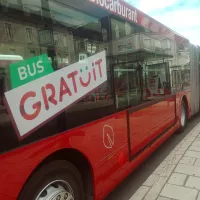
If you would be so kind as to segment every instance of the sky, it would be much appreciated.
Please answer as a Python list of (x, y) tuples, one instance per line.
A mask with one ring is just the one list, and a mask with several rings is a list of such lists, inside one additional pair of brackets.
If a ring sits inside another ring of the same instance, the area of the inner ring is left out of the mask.
[(124, 0), (126, 1), (147, 14), (170, 28), (184, 36), (190, 40), (190, 42), (196, 45), (200, 45), (200, 0)]

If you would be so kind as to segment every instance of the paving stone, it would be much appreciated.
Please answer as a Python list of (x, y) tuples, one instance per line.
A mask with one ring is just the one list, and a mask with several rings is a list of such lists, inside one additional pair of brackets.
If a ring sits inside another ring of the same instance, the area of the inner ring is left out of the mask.
[(192, 146), (194, 145), (190, 146), (188, 150), (200, 152), (200, 146)]
[(183, 147), (187, 147), (188, 148), (192, 143), (193, 142), (186, 141), (180, 146)]
[(198, 192), (196, 189), (188, 188), (181, 186), (174, 185), (170, 184), (166, 184), (160, 194), (162, 196), (175, 199), (180, 200), (196, 200), (196, 199)]
[(174, 153), (170, 153), (165, 159), (165, 161), (172, 161), (174, 158), (175, 154)]
[(178, 163), (182, 157), (183, 156), (178, 154), (178, 155), (175, 154), (171, 161), (171, 164), (178, 164)]
[(187, 150), (175, 150), (177, 151), (173, 151), (173, 154), (183, 155), (186, 151)]
[(160, 192), (167, 181), (168, 177), (160, 177), (159, 179), (148, 192), (145, 197), (144, 200), (156, 200)]
[[(192, 144), (192, 146), (199, 146), (200, 148), (200, 141), (196, 139)], [(200, 139), (200, 138), (199, 137), (199, 139)]]
[(185, 186), (198, 189), (200, 190), (200, 178), (198, 177), (190, 176), (187, 181), (185, 185)]
[(200, 159), (196, 159), (195, 163), (193, 164), (196, 166), (200, 167)]
[(185, 143), (183, 142), (184, 143), (180, 143), (173, 149), (175, 150), (179, 150), (177, 149), (181, 148), (181, 146)]
[(145, 186), (141, 186), (134, 194), (129, 200), (142, 200), (150, 188)]
[(180, 145), (184, 144), (185, 140), (184, 142), (184, 137), (183, 140), (181, 140), (177, 146)]
[(200, 124), (198, 123), (191, 131), (191, 132), (194, 131), (199, 130), (200, 132)]
[(194, 166), (183, 164), (178, 164), (175, 169), (174, 172), (179, 173), (188, 174), (186, 175), (200, 176), (200, 167)]
[(179, 147), (175, 149), (179, 150), (187, 150), (192, 143), (193, 142), (185, 142)]
[(164, 160), (155, 170), (153, 173), (159, 175), (163, 173), (166, 167), (166, 165), (170, 162), (166, 160)]
[(170, 198), (162, 197), (161, 196), (156, 199), (158, 200), (172, 200)]
[(177, 173), (173, 173), (168, 181), (168, 183), (178, 185), (184, 185), (185, 180), (186, 180), (187, 175)]
[(155, 184), (155, 181), (156, 183), (159, 179), (159, 175), (155, 174), (151, 174), (148, 178), (143, 184), (143, 185), (151, 187)]
[(185, 154), (185, 156), (189, 157), (200, 158), (200, 152), (193, 151), (189, 151), (189, 149)]
[(197, 129), (197, 130), (190, 131), (192, 132), (190, 134), (195, 137), (197, 137), (199, 135), (200, 131), (200, 130)]
[(166, 166), (164, 170), (160, 175), (160, 176), (164, 176), (169, 177), (176, 166), (177, 165), (169, 164), (167, 165)]
[(185, 137), (184, 140), (185, 141), (189, 142), (193, 142), (196, 138), (196, 137), (189, 135)]
[(189, 157), (183, 156), (185, 157), (181, 157), (183, 158), (178, 162), (184, 164), (193, 165), (196, 159), (197, 158)]
[(200, 200), (200, 192), (197, 199), (198, 200)]

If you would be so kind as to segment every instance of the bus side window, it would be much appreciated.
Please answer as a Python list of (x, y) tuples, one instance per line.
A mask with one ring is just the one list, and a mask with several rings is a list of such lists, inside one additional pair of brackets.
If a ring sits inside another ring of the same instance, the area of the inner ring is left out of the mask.
[(183, 89), (185, 87), (189, 87), (190, 85), (190, 71), (191, 70), (185, 69), (181, 71), (182, 82), (183, 84)]
[(114, 67), (114, 72), (115, 90), (116, 108), (119, 109), (124, 109), (132, 106), (136, 106), (142, 103), (141, 100), (141, 91), (140, 74), (138, 68), (139, 68), (137, 63), (121, 63), (123, 64), (118, 64), (115, 66)]
[(160, 96), (170, 95), (171, 93), (170, 80), (169, 76), (168, 67), (167, 63), (157, 63), (159, 64), (154, 64), (144, 65), (143, 70), (143, 78), (145, 83), (147, 83), (142, 87), (144, 87), (143, 94), (143, 100), (152, 100), (156, 98), (156, 100)]
[(172, 73), (172, 87), (176, 89), (181, 89), (182, 88), (182, 84), (180, 72), (179, 70), (173, 70)]

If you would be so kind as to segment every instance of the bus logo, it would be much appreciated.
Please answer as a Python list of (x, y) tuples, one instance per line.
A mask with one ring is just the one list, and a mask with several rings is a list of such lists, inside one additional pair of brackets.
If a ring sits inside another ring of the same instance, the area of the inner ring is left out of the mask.
[(104, 146), (108, 149), (111, 149), (114, 145), (114, 131), (112, 127), (108, 125), (104, 125), (103, 130), (103, 142)]

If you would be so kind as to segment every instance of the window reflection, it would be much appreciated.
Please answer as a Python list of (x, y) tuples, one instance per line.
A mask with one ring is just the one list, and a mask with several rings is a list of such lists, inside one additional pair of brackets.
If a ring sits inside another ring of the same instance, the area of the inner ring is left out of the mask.
[(121, 108), (126, 107), (132, 105), (132, 106), (140, 104), (141, 100), (141, 93), (140, 80), (139, 69), (137, 65), (137, 63), (123, 63), (115, 66), (114, 71), (115, 90), (116, 96), (116, 104), (117, 108)]
[(144, 85), (144, 100), (149, 100), (154, 99), (161, 96), (169, 95), (171, 93), (170, 84), (170, 80), (168, 75), (167, 77), (168, 70), (167, 72), (168, 64), (169, 63), (150, 64), (149, 66), (148, 61), (147, 63), (143, 65), (143, 69)]
[[(87, 95), (81, 100), (62, 114), (62, 119), (53, 123), (51, 128), (52, 134), (69, 129), (111, 114), (121, 109), (137, 106), (143, 103), (171, 94), (171, 85), (173, 91), (180, 90), (184, 88), (190, 87), (190, 59), (188, 42), (177, 37), (154, 33), (152, 30), (158, 28), (157, 24), (152, 24), (151, 30), (148, 29), (149, 19), (143, 18), (143, 27), (113, 15), (98, 8), (99, 12), (95, 12), (88, 2), (80, 0), (72, 1), (62, 1), (48, 0), (36, 0), (32, 1), (28, 0), (9, 0), (0, 2), (0, 106), (1, 120), (7, 120), (10, 124), (10, 119), (5, 110), (3, 99), (5, 91), (10, 90), (9, 65), (12, 62), (17, 62), (21, 59), (26, 59), (43, 54), (47, 54), (53, 66), (54, 71), (68, 66), (76, 62), (82, 62), (89, 57), (101, 51), (106, 50), (107, 60), (107, 71), (108, 81)], [(63, 126), (61, 131), (59, 127), (61, 122)], [(37, 134), (42, 137), (41, 131)], [(78, 1), (81, 5), (76, 5)], [(4, 133), (9, 132), (5, 129)]]
[[(6, 111), (3, 100), (5, 92), (10, 89), (9, 67), (10, 63), (29, 58), (43, 54), (47, 54), (55, 71), (68, 66), (76, 62), (82, 62), (89, 57), (103, 50), (103, 41), (106, 42), (111, 39), (109, 30), (108, 17), (100, 18), (83, 11), (73, 8), (66, 0), (66, 4), (62, 4), (52, 0), (52, 1), (37, 0), (32, 2), (27, 0), (7, 0), (7, 4), (2, 4), (3, 1), (0, 1), (0, 32), (2, 33), (0, 36), (0, 120), (2, 134), (15, 131), (11, 127), (10, 119)], [(113, 113), (114, 111), (114, 103), (111, 79), (111, 68), (112, 62), (111, 58), (107, 58), (107, 71), (108, 81), (87, 95), (84, 98), (62, 114), (62, 118), (57, 121), (54, 120), (49, 124), (45, 126), (40, 130), (35, 133), (35, 137), (44, 137), (46, 130), (50, 130), (48, 134), (54, 134), (72, 128)], [(4, 123), (4, 130), (2, 127)]]

